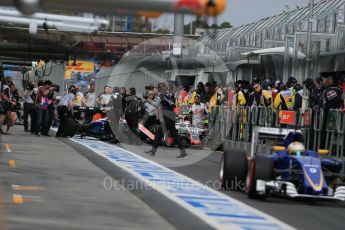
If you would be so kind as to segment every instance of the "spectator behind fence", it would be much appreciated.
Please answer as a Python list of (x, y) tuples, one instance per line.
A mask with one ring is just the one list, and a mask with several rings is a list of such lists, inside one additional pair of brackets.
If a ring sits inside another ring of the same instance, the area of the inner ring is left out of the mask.
[(197, 94), (196, 90), (192, 87), (190, 87), (189, 90), (187, 97), (187, 101), (188, 105), (190, 105), (194, 104), (194, 101), (195, 97)]
[(269, 91), (265, 90), (263, 90), (259, 82), (253, 82), (253, 92), (250, 93), (249, 102), (247, 105), (250, 106), (256, 106), (269, 107), (271, 104), (271, 94)]
[(282, 85), (282, 90), (276, 95), (273, 106), (276, 110), (280, 111), (281, 110), (292, 110), (294, 109), (295, 101), (295, 96), (292, 89), (288, 88), (286, 85)]
[(217, 87), (217, 81), (216, 83), (215, 81), (210, 84), (210, 95), (211, 95), (209, 103), (209, 107), (208, 111), (210, 112), (212, 111), (214, 107), (219, 106), (221, 102), (224, 98), (223, 92), (222, 92), (221, 88)]
[(240, 80), (236, 82), (236, 92), (235, 90), (236, 96), (236, 105), (239, 106), (246, 106), (248, 102), (249, 104), (250, 90), (249, 83), (248, 81), (244, 81)]
[(294, 111), (297, 111), (302, 108), (303, 98), (303, 87), (299, 84), (295, 84), (293, 88), (294, 93), (295, 97)]
[(196, 89), (197, 96), (198, 94), (200, 98), (200, 102), (205, 104), (207, 100), (206, 101), (207, 97), (206, 99), (205, 85), (201, 82), (199, 82), (197, 86), (197, 91)]

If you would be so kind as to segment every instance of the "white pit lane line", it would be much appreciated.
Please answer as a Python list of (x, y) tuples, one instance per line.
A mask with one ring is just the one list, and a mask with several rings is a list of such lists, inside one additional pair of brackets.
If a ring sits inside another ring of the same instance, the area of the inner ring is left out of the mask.
[(154, 189), (206, 222), (211, 226), (217, 229), (292, 229), (294, 228), (273, 217), (249, 206), (239, 201), (198, 182), (179, 173), (129, 151), (113, 145), (102, 142), (87, 139), (71, 138), (72, 141), (86, 147), (132, 175), (139, 179), (140, 181)]

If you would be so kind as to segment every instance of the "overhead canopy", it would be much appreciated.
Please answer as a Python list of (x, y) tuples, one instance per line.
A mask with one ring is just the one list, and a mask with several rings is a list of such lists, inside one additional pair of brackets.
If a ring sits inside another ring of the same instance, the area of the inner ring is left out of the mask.
[[(285, 47), (275, 47), (277, 48), (272, 48), (257, 50), (249, 52), (241, 53), (241, 55), (248, 57), (253, 56), (264, 55), (268, 55), (279, 54), (284, 55), (285, 53)], [(298, 52), (298, 59), (305, 59), (306, 57), (307, 56), (303, 53), (299, 51)], [(289, 55), (292, 56), (294, 55), (294, 49), (290, 47), (289, 50)]]

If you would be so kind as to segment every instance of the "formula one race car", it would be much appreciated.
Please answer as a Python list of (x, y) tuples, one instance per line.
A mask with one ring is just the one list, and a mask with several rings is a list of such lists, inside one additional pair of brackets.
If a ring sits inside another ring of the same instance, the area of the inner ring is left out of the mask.
[(203, 137), (205, 137), (207, 130), (203, 125), (198, 126), (190, 124), (189, 120), (184, 120), (183, 122), (181, 118), (181, 122), (177, 123), (176, 124), (176, 128), (180, 137), (184, 144), (185, 145), (202, 145), (202, 141)]
[(80, 135), (80, 138), (84, 138), (85, 136), (89, 136), (93, 137), (98, 138), (103, 141), (108, 141), (116, 143), (118, 141), (117, 140), (110, 127), (109, 121), (106, 113), (100, 110), (91, 109), (89, 109), (89, 113), (91, 111), (93, 116), (91, 122), (88, 122), (85, 118), (85, 112), (87, 108), (81, 107), (77, 107), (79, 108), (74, 108), (75, 114), (78, 112), (79, 116), (76, 116), (75, 120), (77, 124), (77, 129)]
[[(329, 155), (328, 150), (320, 150), (317, 152), (310, 150), (306, 150), (303, 144), (303, 138), (301, 133), (297, 131), (288, 129), (271, 128), (255, 127), (252, 134), (251, 153), (249, 158), (243, 151), (235, 151), (230, 149), (226, 149), (221, 162), (220, 177), (223, 188), (228, 189), (245, 191), (250, 198), (265, 198), (269, 195), (280, 195), (292, 198), (302, 198), (323, 199), (341, 201), (345, 201), (345, 185), (344, 180), (343, 165), (340, 160), (326, 156)], [(272, 137), (280, 137), (285, 136), (284, 142), (284, 146), (274, 146), (271, 152), (266, 154), (258, 154), (258, 145), (261, 135), (266, 142)]]
[(84, 138), (85, 136), (89, 136), (93, 137), (98, 138), (103, 141), (109, 141), (114, 143), (118, 142), (113, 133), (110, 127), (107, 117), (92, 121), (90, 124), (81, 126), (84, 127), (80, 129), (80, 138)]

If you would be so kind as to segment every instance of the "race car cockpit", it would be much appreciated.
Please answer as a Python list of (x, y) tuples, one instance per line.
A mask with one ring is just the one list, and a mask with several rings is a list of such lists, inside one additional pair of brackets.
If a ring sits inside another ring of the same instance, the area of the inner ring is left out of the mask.
[(289, 132), (287, 136), (284, 139), (284, 144), (286, 149), (289, 154), (289, 155), (293, 155), (300, 156), (304, 155), (306, 151), (305, 147), (303, 143), (304, 141), (302, 133), (298, 130), (297, 130), (293, 132)]
[(291, 143), (290, 143), (287, 148), (287, 150), (289, 154), (289, 155), (302, 156), (305, 154), (306, 150), (304, 144), (300, 142), (296, 141)]

